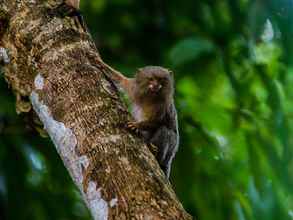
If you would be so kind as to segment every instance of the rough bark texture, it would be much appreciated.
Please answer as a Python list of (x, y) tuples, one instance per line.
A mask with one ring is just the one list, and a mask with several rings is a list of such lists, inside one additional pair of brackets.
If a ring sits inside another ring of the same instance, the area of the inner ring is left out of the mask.
[(104, 65), (89, 35), (72, 18), (53, 16), (51, 9), (57, 6), (62, 1), (14, 0), (0, 0), (0, 45), (9, 51), (10, 63), (5, 66), (5, 77), (15, 93), (17, 98), (17, 112), (29, 112), (32, 106), (44, 125), (73, 179), (83, 195), (85, 201), (95, 219), (144, 219), (148, 220), (155, 219), (191, 219), (177, 199), (170, 185), (163, 175), (155, 159), (141, 140), (128, 132), (124, 127), (125, 122), (129, 119), (129, 115), (112, 85), (104, 76), (105, 70), (110, 74), (112, 70)]

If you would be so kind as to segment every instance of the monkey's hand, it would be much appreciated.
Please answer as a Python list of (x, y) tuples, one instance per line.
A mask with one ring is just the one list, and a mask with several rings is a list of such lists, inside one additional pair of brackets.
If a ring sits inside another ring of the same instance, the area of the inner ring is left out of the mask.
[(133, 122), (132, 121), (127, 123), (127, 126), (130, 130), (139, 132), (140, 131), (152, 129), (156, 127), (156, 122), (145, 120), (147, 121)]
[[(145, 122), (132, 122), (132, 121), (127, 123), (127, 128), (132, 131), (139, 135), (141, 135), (141, 131), (144, 127), (145, 129)], [(148, 143), (148, 145), (147, 145), (149, 149), (152, 153), (153, 155), (157, 156), (158, 152), (159, 151), (157, 146), (152, 143)]]
[(128, 122), (126, 126), (127, 126), (128, 129), (136, 133), (137, 134), (139, 134), (140, 133), (139, 128), (139, 122), (129, 121), (131, 122)]
[[(52, 16), (64, 18), (65, 17), (73, 17), (77, 18), (78, 23), (80, 24), (84, 31), (87, 31), (87, 29), (82, 16), (80, 10), (71, 5), (66, 3), (67, 2), (63, 2), (63, 3), (59, 5), (55, 8), (54, 8), (48, 13)], [(76, 24), (76, 19), (75, 22)]]

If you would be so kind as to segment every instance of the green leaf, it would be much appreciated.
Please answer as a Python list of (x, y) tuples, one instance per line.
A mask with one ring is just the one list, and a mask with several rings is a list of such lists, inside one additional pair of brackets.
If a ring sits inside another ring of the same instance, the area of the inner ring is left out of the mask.
[(191, 37), (178, 42), (171, 50), (169, 54), (169, 58), (171, 62), (174, 66), (178, 66), (183, 64), (194, 60), (201, 56), (202, 54), (206, 53), (211, 52), (214, 48), (213, 44), (209, 41), (203, 38)]

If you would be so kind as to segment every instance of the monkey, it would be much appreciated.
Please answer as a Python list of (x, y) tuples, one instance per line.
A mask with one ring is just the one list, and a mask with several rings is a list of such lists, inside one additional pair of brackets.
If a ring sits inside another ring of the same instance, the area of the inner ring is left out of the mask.
[(157, 66), (148, 66), (138, 69), (134, 78), (129, 78), (114, 70), (108, 66), (112, 71), (110, 78), (118, 88), (128, 96), (132, 105), (132, 114), (134, 121), (128, 122), (127, 127), (133, 131), (140, 133), (145, 141), (152, 147), (151, 152), (154, 147), (155, 149), (155, 156), (161, 168), (169, 180), (172, 161), (178, 149), (179, 137), (177, 115), (173, 96), (174, 92), (173, 77), (172, 72), (165, 68)]

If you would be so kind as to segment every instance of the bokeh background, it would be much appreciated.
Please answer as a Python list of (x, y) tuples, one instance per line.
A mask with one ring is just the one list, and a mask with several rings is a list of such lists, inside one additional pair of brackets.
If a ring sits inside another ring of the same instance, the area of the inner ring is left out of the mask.
[[(293, 123), (293, 0), (203, 0), (199, 1), (185, 0), (178, 1), (172, 0), (103, 0), (87, 1), (83, 0), (81, 9), (94, 39), (104, 60), (109, 64), (130, 76), (139, 67), (147, 65), (161, 65), (173, 70), (176, 80), (176, 101), (179, 117), (181, 139), (180, 147), (173, 165), (171, 181), (179, 198), (188, 212), (200, 220), (293, 220), (293, 141), (292, 137)], [(11, 220), (18, 219), (43, 220), (90, 219), (90, 215), (83, 204), (50, 140), (41, 138), (35, 130), (31, 128), (28, 116), (15, 114), (15, 97), (9, 89), (1, 73), (0, 76), (0, 220)]]

